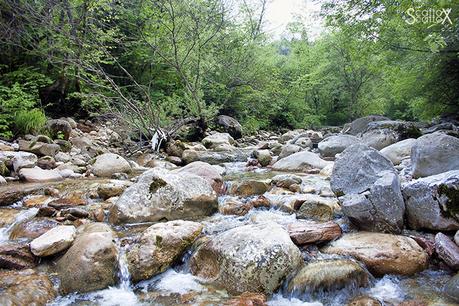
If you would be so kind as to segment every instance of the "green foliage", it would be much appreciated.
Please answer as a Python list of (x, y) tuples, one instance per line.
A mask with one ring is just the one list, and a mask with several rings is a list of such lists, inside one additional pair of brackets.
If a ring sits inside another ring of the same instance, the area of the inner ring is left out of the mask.
[(14, 124), (14, 128), (16, 135), (34, 134), (38, 133), (42, 130), (46, 123), (46, 117), (42, 111), (38, 109), (33, 109), (29, 110), (22, 110), (18, 111), (15, 115)]

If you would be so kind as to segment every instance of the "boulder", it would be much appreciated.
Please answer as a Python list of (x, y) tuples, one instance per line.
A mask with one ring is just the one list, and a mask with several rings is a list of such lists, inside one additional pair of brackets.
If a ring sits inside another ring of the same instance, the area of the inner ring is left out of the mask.
[(299, 145), (293, 144), (287, 144), (283, 146), (278, 158), (278, 160), (282, 159), (291, 155), (295, 153), (299, 152), (303, 150)]
[(318, 143), (318, 148), (321, 156), (326, 157), (335, 157), (335, 155), (340, 153), (344, 151), (348, 147), (352, 145), (360, 142), (360, 139), (354, 136), (350, 135), (342, 134), (330, 136)]
[(123, 193), (125, 189), (126, 189), (133, 184), (132, 183), (128, 181), (118, 180), (111, 180), (111, 181), (107, 183), (101, 184), (97, 187), (97, 192), (99, 197), (105, 200), (109, 198), (119, 196)]
[(160, 168), (155, 168), (144, 173), (138, 178), (138, 182), (126, 189), (115, 204), (110, 210), (110, 222), (118, 224), (122, 223), (141, 222), (154, 222), (162, 220), (170, 220), (183, 219), (192, 220), (213, 214), (218, 209), (217, 196), (208, 181), (199, 176), (184, 172), (179, 174)]
[(262, 181), (254, 180), (245, 180), (238, 182), (234, 182), (231, 186), (229, 192), (231, 194), (237, 195), (245, 197), (255, 195), (261, 195), (266, 192), (269, 188), (269, 186), (266, 182)]
[(56, 162), (54, 158), (50, 156), (44, 156), (40, 158), (39, 157), (37, 164), (38, 167), (45, 170), (50, 170), (56, 168)]
[(459, 170), (456, 170), (411, 181), (402, 186), (402, 191), (405, 202), (407, 219), (409, 227), (416, 230), (423, 229), (443, 231), (459, 230), (459, 213), (457, 205), (457, 201), (459, 193)]
[(389, 234), (364, 232), (346, 234), (321, 249), (322, 253), (351, 256), (365, 264), (369, 271), (377, 276), (381, 276), (387, 274), (412, 275), (425, 269), (428, 263), (428, 255), (413, 239), (408, 237)]
[(112, 233), (105, 231), (94, 231), (90, 232), (84, 232), (79, 235), (63, 257), (61, 257), (57, 263), (56, 267), (60, 280), (60, 290), (62, 294), (68, 294), (72, 292), (76, 292), (83, 293), (106, 288), (115, 285), (116, 281), (116, 272), (118, 267), (117, 250)]
[[(36, 155), (32, 153), (22, 152), (8, 152), (10, 153), (6, 154), (12, 157), (13, 168), (16, 173), (18, 173), (20, 169), (25, 168), (31, 168), (35, 167), (36, 164), (38, 159)], [(1, 154), (0, 155), (0, 159), (2, 159)]]
[(216, 133), (206, 137), (201, 141), (203, 145), (207, 148), (211, 148), (210, 149), (218, 147), (220, 145), (226, 145), (231, 146), (235, 143), (233, 138), (227, 133)]
[(129, 247), (127, 254), (127, 260), (130, 274), (133, 282), (137, 282), (146, 279), (148, 279), (155, 275), (163, 272), (182, 255), (185, 250), (191, 245), (201, 232), (203, 227), (200, 223), (190, 221), (177, 220), (164, 223), (159, 223), (149, 227), (141, 236), (139, 242)]
[(112, 153), (105, 153), (97, 157), (92, 170), (93, 174), (100, 177), (110, 177), (116, 173), (131, 173), (131, 167), (129, 162), (119, 155)]
[(295, 153), (278, 161), (271, 167), (275, 170), (282, 171), (306, 171), (312, 169), (322, 169), (330, 163), (320, 158), (317, 154), (306, 151)]
[(456, 274), (456, 275), (449, 280), (446, 284), (444, 288), (444, 291), (448, 297), (454, 300), (454, 301), (459, 302), (459, 273)]
[(46, 127), (50, 133), (52, 138), (55, 139), (60, 139), (69, 140), (70, 135), (72, 131), (72, 127), (70, 123), (68, 121), (61, 119), (52, 119), (54, 120), (49, 120), (46, 125)]
[(417, 139), (412, 148), (411, 157), (413, 173), (413, 177), (417, 178), (434, 175), (452, 170), (459, 170), (459, 139), (439, 132), (436, 133), (425, 135)]
[(36, 238), (30, 243), (30, 247), (31, 251), (34, 255), (42, 257), (47, 256), (53, 255), (69, 248), (74, 240), (76, 236), (76, 230), (74, 226), (63, 226), (65, 225), (55, 227)]
[(224, 215), (233, 215), (242, 216), (247, 214), (253, 207), (250, 202), (244, 202), (233, 199), (229, 199), (220, 204), (219, 205), (219, 212)]
[(261, 166), (265, 167), (269, 165), (271, 163), (272, 159), (272, 158), (271, 154), (269, 150), (256, 150), (253, 152), (253, 156), (257, 159)]
[(55, 156), (57, 152), (61, 150), (60, 146), (58, 144), (42, 142), (32, 141), (20, 140), (18, 141), (20, 150), (23, 151), (30, 152), (36, 154), (40, 156)]
[(302, 268), (298, 272), (289, 282), (287, 288), (288, 292), (296, 294), (312, 294), (322, 292), (327, 292), (341, 289), (347, 287), (352, 288), (367, 287), (370, 283), (370, 276), (366, 270), (362, 268), (360, 264), (353, 260), (347, 259), (328, 259), (326, 260), (319, 260), (308, 263)]
[(398, 136), (396, 132), (390, 129), (373, 129), (369, 130), (362, 134), (361, 138), (362, 143), (377, 150), (380, 150), (384, 148), (397, 142), (398, 140)]
[(35, 267), (36, 263), (34, 255), (30, 252), (29, 245), (23, 242), (5, 242), (0, 244), (0, 269), (11, 270), (20, 270)]
[(400, 182), (397, 174), (387, 170), (380, 173), (378, 178), (368, 190), (358, 194), (348, 194), (339, 198), (341, 205), (342, 211), (349, 219), (353, 223), (363, 230), (369, 231), (395, 233), (400, 233), (403, 228), (405, 206), (400, 187)]
[(23, 305), (28, 305), (45, 306), (55, 298), (56, 294), (52, 282), (45, 274), (37, 273), (31, 269), (20, 271), (0, 271), (0, 305), (10, 306)]
[(230, 134), (234, 139), (238, 139), (242, 137), (242, 127), (239, 122), (235, 119), (229, 116), (223, 115), (221, 115), (217, 117), (217, 127), (221, 129), (223, 131)]
[(328, 222), (322, 223), (311, 221), (297, 221), (299, 222), (292, 223), (288, 225), (288, 230), (290, 237), (295, 244), (300, 245), (304, 245), (329, 241), (333, 240), (341, 236), (341, 229), (338, 224), (332, 222)]
[(410, 138), (395, 143), (386, 147), (381, 150), (380, 149), (380, 153), (388, 159), (395, 165), (396, 165), (400, 164), (402, 160), (408, 157), (410, 157), (412, 147), (416, 141), (416, 139)]
[(296, 184), (300, 185), (302, 182), (302, 178), (299, 176), (291, 174), (280, 174), (282, 175), (277, 175), (272, 178), (271, 180), (271, 184), (275, 185), (275, 186), (288, 189), (291, 185)]
[(288, 275), (299, 268), (303, 261), (300, 251), (292, 242), (287, 232), (279, 225), (275, 223), (261, 223), (237, 227), (221, 233), (201, 245), (198, 250), (191, 258), (190, 267), (193, 274), (226, 289), (232, 294), (238, 294), (248, 291), (252, 292), (271, 293), (277, 289)]
[(295, 138), (297, 138), (303, 136), (307, 137), (308, 136), (303, 129), (298, 129), (294, 130), (288, 131), (280, 136), (279, 140), (281, 143), (285, 143)]
[(329, 221), (333, 219), (334, 212), (338, 205), (336, 198), (328, 198), (313, 194), (305, 194), (294, 200), (294, 201), (288, 205), (295, 210), (297, 218), (303, 219), (307, 219), (320, 222), (324, 222)]
[(377, 115), (372, 115), (364, 117), (363, 117), (356, 119), (350, 123), (345, 125), (342, 132), (347, 134), (356, 135), (357, 135), (364, 132), (367, 128), (369, 123), (372, 122), (376, 121), (391, 120), (388, 118), (383, 116)]
[(173, 171), (171, 172), (179, 174), (182, 173), (187, 173), (197, 175), (201, 177), (207, 181), (212, 187), (216, 192), (220, 192), (223, 186), (222, 172), (219, 166), (214, 166), (204, 162), (198, 161), (189, 164), (179, 169)]
[(313, 143), (309, 137), (306, 137), (302, 136), (300, 137), (295, 137), (292, 141), (293, 144), (299, 146), (303, 149), (313, 148)]
[(60, 173), (59, 171), (53, 170), (45, 170), (38, 167), (33, 167), (35, 168), (23, 168), (19, 171), (19, 175), (21, 179), (27, 182), (39, 182), (37, 183), (45, 182), (49, 182), (60, 181), (64, 179)]
[(56, 226), (61, 225), (55, 220), (50, 218), (36, 217), (16, 224), (12, 227), (9, 239), (14, 240), (23, 238), (28, 239), (34, 239), (38, 237)]
[(459, 246), (455, 244), (453, 240), (452, 240), (447, 236), (442, 233), (438, 233), (435, 237), (435, 249), (438, 256), (442, 260), (452, 269), (455, 271), (459, 271)]
[(208, 163), (212, 165), (220, 164), (228, 162), (246, 162), (251, 153), (251, 151), (234, 148), (233, 150), (229, 151), (220, 152), (206, 151), (201, 151), (190, 149), (184, 150), (182, 155), (182, 159), (186, 164), (196, 161), (200, 161)]

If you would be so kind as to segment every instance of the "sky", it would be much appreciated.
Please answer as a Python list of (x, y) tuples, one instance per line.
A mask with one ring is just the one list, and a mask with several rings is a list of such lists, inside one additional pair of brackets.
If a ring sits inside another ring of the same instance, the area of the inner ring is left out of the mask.
[(320, 1), (316, 0), (269, 0), (266, 11), (265, 20), (265, 30), (276, 38), (280, 38), (284, 32), (287, 24), (294, 20), (295, 15), (301, 16), (302, 19), (305, 20), (310, 30), (309, 36), (313, 38), (318, 36), (322, 30), (322, 22), (318, 15), (320, 11)]

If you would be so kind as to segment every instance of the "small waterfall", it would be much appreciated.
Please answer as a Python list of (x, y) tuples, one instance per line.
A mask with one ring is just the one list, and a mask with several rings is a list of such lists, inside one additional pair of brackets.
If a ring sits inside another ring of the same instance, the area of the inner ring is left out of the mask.
[(118, 248), (119, 249), (118, 256), (118, 263), (119, 267), (118, 276), (120, 282), (119, 284), (119, 288), (121, 289), (128, 290), (132, 290), (131, 287), (131, 282), (130, 275), (127, 262), (126, 253), (126, 246), (123, 246), (119, 245)]
[(15, 220), (13, 223), (6, 227), (2, 228), (0, 228), (0, 242), (4, 242), (9, 240), (9, 236), (11, 231), (14, 227), (15, 225), (32, 218), (38, 213), (38, 208), (30, 208), (30, 209), (23, 211), (17, 215)]

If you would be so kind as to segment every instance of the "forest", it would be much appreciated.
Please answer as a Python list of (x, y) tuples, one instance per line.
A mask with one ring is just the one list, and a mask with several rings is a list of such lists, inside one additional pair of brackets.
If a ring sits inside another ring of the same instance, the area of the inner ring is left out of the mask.
[(457, 113), (459, 105), (459, 12), (457, 1), (331, 0), (320, 1), (324, 30), (315, 38), (310, 37), (307, 24), (300, 16), (288, 24), (282, 37), (274, 37), (264, 31), (265, 15), (268, 0), (245, 1), (227, 0), (134, 0), (130, 1), (98, 0), (1, 0), (0, 6), (0, 137), (7, 139), (40, 130), (48, 118), (66, 116), (89, 118), (103, 114), (119, 115), (133, 130), (149, 137), (159, 128), (171, 131), (178, 123), (196, 119), (207, 127), (219, 113), (231, 116), (240, 121), (246, 135), (257, 131), (341, 125), (363, 115), (378, 114), (395, 119), (424, 121), (449, 113)]

